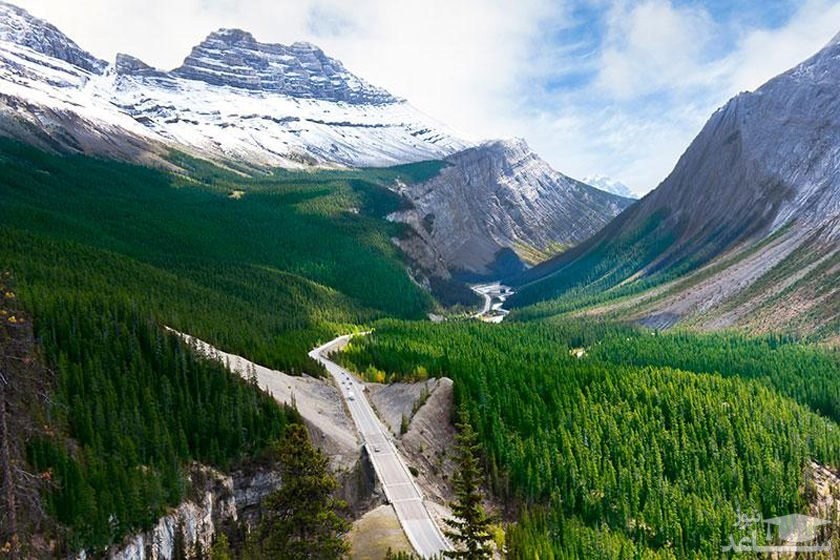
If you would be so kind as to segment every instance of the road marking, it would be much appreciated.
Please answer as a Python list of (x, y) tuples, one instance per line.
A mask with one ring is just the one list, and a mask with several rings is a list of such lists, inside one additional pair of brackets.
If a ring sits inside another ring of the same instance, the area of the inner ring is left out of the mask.
[(375, 471), (382, 484), (388, 501), (392, 504), (409, 542), (418, 554), (427, 558), (452, 549), (425, 505), (421, 491), (383, 424), (375, 415), (364, 391), (364, 386), (337, 364), (328, 359), (325, 354), (334, 348), (348, 341), (352, 335), (344, 335), (312, 350), (308, 355), (324, 366), (340, 387), (350, 377), (354, 398), (348, 399), (349, 389), (340, 391), (359, 433)]

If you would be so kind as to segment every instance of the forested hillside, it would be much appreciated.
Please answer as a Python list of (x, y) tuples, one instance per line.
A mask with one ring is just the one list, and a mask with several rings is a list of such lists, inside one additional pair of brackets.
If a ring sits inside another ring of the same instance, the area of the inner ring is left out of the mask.
[(306, 173), (278, 172), (274, 175), (251, 179), (176, 155), (177, 163), (189, 169), (189, 177), (120, 163), (77, 156), (58, 157), (0, 139), (0, 228), (0, 264), (13, 272), (24, 298), (34, 291), (62, 289), (70, 294), (94, 293), (136, 302), (159, 322), (200, 337), (225, 350), (244, 354), (256, 361), (289, 371), (318, 371), (317, 365), (305, 356), (314, 343), (378, 317), (421, 318), (432, 305), (432, 297), (410, 280), (389, 236), (400, 234), (401, 226), (379, 219), (400, 204), (400, 199), (381, 186), (399, 177), (407, 181), (434, 173), (440, 164), (428, 163), (383, 170)]
[(737, 509), (759, 511), (768, 516), (803, 511), (808, 461), (840, 466), (840, 410), (837, 406), (840, 384), (838, 354), (777, 337), (752, 339), (731, 335), (663, 334), (616, 325), (576, 322), (488, 325), (476, 323), (425, 324), (387, 321), (379, 325), (372, 335), (356, 338), (341, 358), (359, 372), (373, 366), (397, 377), (415, 377), (418, 367), (432, 375), (450, 375), (455, 381), (457, 403), (467, 411), (480, 436), (491, 490), (498, 496), (519, 507), (520, 523), (508, 533), (512, 558), (554, 557), (559, 558), (601, 558), (649, 556), (685, 558), (716, 557), (731, 531)]
[(423, 164), (387, 170), (277, 174), (248, 178), (176, 154), (172, 157), (187, 174), (176, 174), (81, 156), (56, 156), (0, 139), (0, 268), (12, 275), (18, 320), (32, 321), (40, 357), (57, 378), (49, 408), (49, 426), (27, 446), (30, 468), (50, 483), (44, 487), (44, 505), (55, 524), (53, 531), (60, 551), (99, 551), (131, 532), (147, 527), (187, 494), (184, 467), (193, 460), (225, 469), (256, 455), (282, 436), (286, 425), (299, 421), (295, 411), (279, 407), (274, 400), (220, 365), (197, 356), (164, 325), (212, 341), (217, 346), (286, 371), (319, 373), (319, 368), (305, 354), (317, 342), (385, 316), (422, 318), (434, 301), (410, 280), (389, 236), (400, 234), (399, 227), (380, 218), (402, 203), (382, 186), (398, 177), (406, 181), (434, 172), (438, 164)]

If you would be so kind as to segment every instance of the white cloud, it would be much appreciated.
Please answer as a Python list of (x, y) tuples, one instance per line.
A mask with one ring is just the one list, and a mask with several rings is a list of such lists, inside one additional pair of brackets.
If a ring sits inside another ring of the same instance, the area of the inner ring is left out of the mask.
[(655, 0), (444, 0), (193, 0), (11, 0), (59, 27), (88, 51), (111, 60), (117, 51), (130, 53), (159, 68), (174, 68), (205, 35), (220, 27), (242, 27), (264, 42), (312, 41), (368, 81), (384, 87), (470, 137), (521, 136), (558, 169), (575, 177), (605, 173), (630, 185), (641, 194), (663, 179), (713, 110), (741, 90), (752, 89), (814, 53), (840, 29), (840, 0), (804, 0), (787, 23), (777, 28), (736, 27), (741, 23), (716, 20), (702, 4)]
[(344, 63), (351, 71), (401, 97), (405, 97), (422, 110), (473, 137), (494, 136), (500, 134), (494, 125), (507, 111), (510, 92), (532, 73), (540, 28), (564, 21), (564, 3), (553, 0), (521, 0), (514, 5), (503, 0), (420, 0), (395, 2), (391, 0), (248, 0), (13, 0), (39, 17), (50, 20), (83, 47), (98, 56), (112, 60), (117, 51), (129, 53), (165, 70), (179, 65), (191, 48), (215, 28), (237, 27), (249, 30), (259, 41), (289, 43), (300, 40), (311, 41)]
[(616, 98), (625, 99), (671, 88), (676, 84), (688, 85), (697, 77), (696, 68), (701, 66), (715, 31), (715, 23), (706, 11), (694, 6), (675, 8), (667, 0), (650, 0), (645, 2), (632, 4), (618, 3), (612, 7), (607, 16), (607, 35), (601, 55), (601, 66), (596, 85)]
[(840, 31), (840, 1), (811, 0), (804, 3), (802, 7), (784, 27), (774, 30), (755, 29), (743, 31), (739, 49), (726, 59), (730, 70), (731, 89), (734, 92), (756, 89), (770, 78), (783, 72), (809, 57), (822, 47)]
[[(605, 16), (607, 34), (600, 51), (594, 80), (582, 87), (562, 92), (546, 103), (551, 105), (521, 116), (533, 146), (559, 169), (575, 177), (604, 173), (627, 183), (639, 194), (647, 192), (665, 178), (712, 112), (740, 91), (752, 90), (815, 53), (840, 30), (840, 3), (836, 0), (806, 0), (784, 26), (773, 29), (733, 28), (727, 23), (717, 22), (695, 3), (686, 8), (665, 0), (630, 2), (614, 1)], [(720, 49), (727, 42), (732, 44), (728, 51)]]

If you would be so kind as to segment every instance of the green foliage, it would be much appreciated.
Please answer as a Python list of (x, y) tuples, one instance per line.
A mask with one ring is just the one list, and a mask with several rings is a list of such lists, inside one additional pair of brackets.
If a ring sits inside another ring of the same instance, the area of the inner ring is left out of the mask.
[(247, 556), (254, 559), (289, 560), (317, 559), (325, 560), (342, 558), (349, 548), (344, 538), (351, 525), (337, 513), (347, 506), (332, 496), (338, 485), (329, 471), (327, 458), (309, 442), (305, 427), (301, 425), (291, 425), (278, 448), (279, 467), (283, 483), (282, 487), (264, 500), (260, 524), (252, 537)]
[(576, 518), (566, 518), (550, 511), (541, 510), (534, 512), (526, 512), (518, 523), (509, 526), (507, 532), (507, 558), (511, 560), (584, 560), (599, 559), (622, 560), (671, 560), (677, 557), (673, 551), (667, 549), (653, 550), (633, 541), (622, 532), (612, 530), (608, 527), (593, 528), (586, 525)]
[(555, 315), (637, 293), (669, 279), (685, 267), (677, 267), (664, 272), (651, 271), (652, 275), (629, 283), (621, 284), (651, 262), (675, 243), (675, 233), (661, 226), (667, 217), (662, 211), (651, 216), (639, 227), (621, 236), (612, 236), (622, 223), (632, 218), (634, 208), (632, 207), (592, 239), (523, 274), (517, 292), (506, 302), (509, 308), (520, 308), (511, 317), (524, 320), (542, 318)]
[[(802, 511), (803, 472), (809, 460), (840, 465), (840, 428), (836, 423), (836, 396), (840, 384), (836, 354), (777, 338), (751, 339), (730, 335), (657, 334), (622, 326), (584, 322), (486, 325), (475, 322), (434, 324), (381, 322), (372, 334), (355, 341), (342, 360), (356, 369), (373, 365), (396, 376), (411, 375), (419, 364), (432, 375), (453, 377), (458, 405), (467, 410), (485, 453), (484, 466), (495, 494), (548, 513), (519, 525), (512, 533), (510, 549), (524, 551), (546, 546), (544, 557), (633, 557), (651, 555), (703, 558), (717, 556), (739, 508), (759, 510), (768, 516)], [(569, 350), (584, 347), (586, 354), (578, 359)]]
[(451, 503), (452, 517), (446, 520), (448, 530), (444, 533), (454, 545), (455, 550), (443, 552), (445, 558), (462, 558), (468, 560), (488, 559), (492, 557), (490, 526), (490, 520), (484, 510), (482, 503), (481, 483), (483, 478), (478, 458), (479, 448), (476, 434), (470, 425), (466, 414), (462, 414), (457, 424), (455, 470), (453, 477), (453, 485), (455, 493), (455, 501)]
[[(401, 202), (384, 186), (396, 178), (407, 180), (433, 172), (440, 164), (429, 163), (382, 170), (283, 172), (250, 179), (219, 170), (212, 176), (204, 163), (197, 171), (210, 176), (196, 181), (152, 169), (78, 156), (56, 156), (0, 139), (0, 213), (4, 217), (0, 256), (25, 290), (66, 287), (69, 292), (105, 290), (105, 294), (141, 301), (164, 324), (207, 340), (219, 347), (282, 369), (319, 373), (319, 367), (305, 356), (311, 346), (338, 331), (385, 316), (422, 318), (432, 305), (431, 297), (411, 281), (389, 237), (400, 234), (400, 226), (377, 218)], [(241, 200), (227, 197), (233, 189), (245, 192)]]
[(163, 326), (202, 338), (221, 348), (286, 371), (320, 373), (320, 367), (305, 355), (314, 344), (382, 316), (423, 317), (432, 299), (410, 281), (389, 236), (400, 235), (400, 228), (379, 218), (404, 203), (384, 186), (398, 178), (407, 182), (438, 172), (440, 162), (386, 169), (304, 173), (280, 172), (247, 177), (180, 154), (172, 155), (191, 175), (174, 175), (158, 170), (80, 156), (56, 156), (7, 140), (0, 140), (0, 261), (17, 277), (21, 302), (35, 320), (37, 338), (58, 378), (52, 437), (35, 440), (30, 448), (30, 461), (57, 483), (47, 497), (47, 507), (67, 530), (61, 540), (66, 549), (99, 549), (148, 524), (186, 495), (183, 465), (194, 460), (224, 468), (265, 448), (297, 416), (217, 364), (198, 357)]
[(233, 560), (233, 556), (231, 552), (229, 542), (227, 536), (223, 533), (219, 533), (212, 545), (210, 551), (210, 560)]
[(299, 421), (295, 410), (279, 408), (274, 400), (238, 377), (229, 373), (222, 364), (198, 356), (176, 336), (166, 333), (135, 308), (101, 301), (94, 296), (81, 294), (75, 298), (46, 298), (33, 305), (36, 320), (36, 333), (44, 353), (59, 378), (53, 401), (53, 437), (38, 439), (31, 447), (31, 462), (40, 472), (49, 472), (56, 483), (46, 502), (54, 516), (69, 529), (65, 537), (67, 547), (98, 549), (119, 540), (125, 533), (150, 526), (169, 506), (179, 503), (187, 490), (182, 465), (193, 460), (223, 468), (244, 457), (260, 451), (279, 437), (286, 425)]

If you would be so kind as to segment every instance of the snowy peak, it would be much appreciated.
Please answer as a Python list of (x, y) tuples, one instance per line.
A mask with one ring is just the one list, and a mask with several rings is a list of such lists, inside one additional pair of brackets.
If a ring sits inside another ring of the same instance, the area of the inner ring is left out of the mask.
[(46, 56), (62, 60), (86, 71), (97, 74), (101, 73), (107, 66), (106, 62), (98, 59), (85, 51), (60, 31), (52, 25), (33, 16), (24, 10), (0, 0), (0, 42), (8, 43), (27, 48)]
[(321, 49), (309, 43), (297, 42), (290, 45), (259, 43), (250, 33), (237, 29), (221, 29), (210, 34), (204, 41), (194, 48), (181, 66), (171, 73), (177, 77), (201, 81), (213, 85), (277, 93), (304, 99), (316, 99), (353, 104), (379, 105), (397, 102), (396, 98), (386, 91), (371, 85), (346, 70), (340, 62), (325, 55)]
[(604, 175), (595, 174), (584, 177), (581, 181), (600, 190), (627, 198), (636, 199), (638, 198), (627, 185), (621, 182)]
[(119, 54), (112, 66), (91, 56), (53, 26), (0, 0), (0, 134), (47, 148), (102, 155), (144, 162), (153, 161), (174, 149), (216, 161), (235, 161), (259, 167), (302, 167), (344, 165), (354, 167), (384, 166), (443, 158), (468, 146), (456, 133), (401, 100), (353, 75), (313, 44), (300, 42), (287, 45), (259, 43), (250, 33), (236, 29), (219, 29), (195, 47), (179, 69), (169, 72), (158, 70), (129, 54)]
[(165, 73), (159, 71), (140, 60), (130, 55), (122, 53), (117, 53), (115, 63), (115, 70), (118, 75), (127, 76), (165, 76)]

